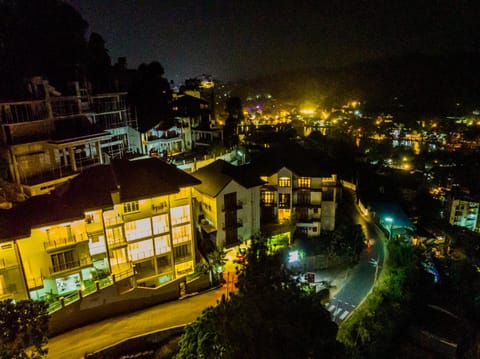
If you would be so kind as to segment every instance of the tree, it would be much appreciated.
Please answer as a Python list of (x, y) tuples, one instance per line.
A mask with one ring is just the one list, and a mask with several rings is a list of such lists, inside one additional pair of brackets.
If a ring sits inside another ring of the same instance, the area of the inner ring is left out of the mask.
[(246, 264), (240, 268), (237, 286), (239, 292), (231, 295), (228, 301), (224, 296), (217, 306), (208, 308), (196, 321), (187, 327), (180, 341), (180, 350), (176, 358), (319, 358), (343, 358), (343, 347), (336, 341), (337, 325), (331, 321), (329, 312), (323, 307), (318, 296), (314, 293), (309, 294), (302, 290), (284, 265), (280, 254), (269, 255), (264, 237), (254, 237), (246, 256)]
[(92, 32), (89, 39), (87, 50), (86, 64), (87, 66), (87, 74), (89, 79), (92, 84), (94, 92), (100, 93), (112, 90), (112, 71), (111, 60), (108, 51), (105, 47), (105, 41), (99, 33)]
[(210, 280), (210, 284), (213, 285), (221, 281), (221, 273), (223, 272), (223, 268), (226, 262), (225, 257), (226, 253), (223, 248), (219, 248), (215, 247), (213, 250), (207, 253), (205, 261), (199, 262), (197, 265), (196, 270), (205, 274), (209, 274)]
[(238, 97), (230, 97), (226, 102), (226, 111), (228, 112), (228, 116), (225, 123), (224, 130), (224, 136), (226, 148), (227, 147), (233, 146), (238, 144), (238, 138), (236, 129), (238, 124), (243, 120), (243, 109), (241, 99)]
[(26, 300), (17, 302), (10, 300), (0, 301), (0, 326), (2, 329), (0, 335), (0, 358), (4, 359), (17, 358), (41, 358), (45, 357), (48, 351), (45, 347), (47, 343), (48, 319), (47, 306), (45, 302), (39, 301)]
[(137, 76), (128, 92), (129, 101), (136, 109), (139, 128), (141, 132), (145, 132), (157, 125), (160, 125), (164, 129), (170, 128), (173, 124), (173, 117), (171, 105), (172, 99), (172, 92), (168, 80), (163, 77), (164, 73), (164, 68), (159, 62), (154, 61), (149, 64), (141, 64), (138, 69)]
[(78, 65), (84, 63), (86, 44), (84, 35), (89, 25), (74, 8), (65, 1), (55, 0), (38, 0), (34, 1), (22, 0), (6, 0), (0, 2), (0, 76), (2, 80), (0, 84), (0, 97), (14, 97), (24, 95), (20, 90), (23, 86), (23, 79), (39, 75), (46, 76), (51, 80), (65, 81), (65, 77), (71, 80)]

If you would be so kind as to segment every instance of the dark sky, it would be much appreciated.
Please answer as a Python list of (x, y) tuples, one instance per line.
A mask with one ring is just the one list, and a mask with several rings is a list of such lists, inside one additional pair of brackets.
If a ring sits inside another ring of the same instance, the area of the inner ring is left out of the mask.
[(336, 66), (372, 58), (411, 52), (438, 53), (452, 51), (476, 51), (480, 42), (480, 6), (474, 1), (451, 0), (447, 1), (391, 1), (294, 0), (290, 1), (190, 0), (69, 0), (90, 25), (89, 30), (100, 33), (105, 40), (113, 63), (120, 56), (126, 56), (129, 68), (135, 68), (142, 62), (159, 61), (165, 68), (167, 78), (177, 81), (203, 74), (209, 74), (220, 80), (228, 80), (285, 70), (321, 65)]

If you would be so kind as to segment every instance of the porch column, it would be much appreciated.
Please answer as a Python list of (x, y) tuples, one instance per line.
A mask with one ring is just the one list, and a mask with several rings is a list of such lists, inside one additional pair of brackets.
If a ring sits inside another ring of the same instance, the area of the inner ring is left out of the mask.
[(77, 165), (75, 159), (74, 147), (70, 147), (68, 150), (70, 159), (70, 163), (73, 170), (73, 171), (77, 171)]
[(95, 144), (96, 146), (97, 154), (99, 158), (100, 164), (101, 164), (105, 163), (103, 161), (103, 155), (101, 147), (100, 142), (96, 142)]

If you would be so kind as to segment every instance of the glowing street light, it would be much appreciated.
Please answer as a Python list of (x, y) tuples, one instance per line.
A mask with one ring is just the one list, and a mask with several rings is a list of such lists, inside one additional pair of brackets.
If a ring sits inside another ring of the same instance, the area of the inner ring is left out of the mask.
[(289, 263), (293, 263), (299, 261), (300, 259), (300, 254), (298, 250), (294, 250), (296, 251), (289, 252), (288, 261)]
[(391, 240), (393, 224), (394, 223), (394, 219), (391, 217), (386, 217), (384, 218), (385, 222), (386, 222), (390, 224), (389, 232), (389, 236), (388, 239)]

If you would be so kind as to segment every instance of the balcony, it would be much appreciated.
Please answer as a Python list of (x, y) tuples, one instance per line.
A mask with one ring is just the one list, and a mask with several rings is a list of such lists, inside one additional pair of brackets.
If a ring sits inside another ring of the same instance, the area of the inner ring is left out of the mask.
[(31, 290), (41, 288), (44, 286), (43, 281), (44, 280), (43, 275), (42, 275), (35, 277), (31, 277), (27, 278), (27, 285), (29, 290)]
[(225, 224), (224, 222), (222, 225), (222, 230), (237, 228), (243, 227), (243, 221), (241, 219), (237, 219), (236, 222), (230, 223)]
[(113, 249), (121, 247), (127, 246), (127, 241), (123, 238), (116, 238), (112, 240), (107, 240), (108, 247), (109, 249)]
[(44, 247), (46, 251), (52, 251), (66, 248), (73, 247), (79, 243), (88, 241), (88, 237), (83, 235), (83, 233), (82, 233), (78, 235), (73, 235), (63, 238), (51, 239), (47, 241), (44, 242)]
[(5, 258), (0, 258), (0, 272), (4, 271), (2, 270), (7, 270), (13, 268), (18, 267), (18, 263), (11, 261), (6, 261)]
[(50, 268), (50, 274), (53, 275), (57, 275), (60, 273), (62, 273), (77, 270), (83, 267), (89, 266), (93, 264), (91, 258), (82, 258), (82, 259), (69, 262), (60, 263), (51, 267)]
[(223, 205), (221, 209), (222, 212), (229, 211), (233, 211), (238, 210), (243, 208), (243, 202), (241, 201), (237, 201), (237, 203), (232, 205), (233, 204), (228, 204), (227, 206)]

